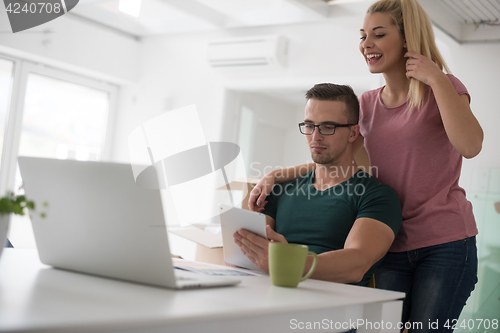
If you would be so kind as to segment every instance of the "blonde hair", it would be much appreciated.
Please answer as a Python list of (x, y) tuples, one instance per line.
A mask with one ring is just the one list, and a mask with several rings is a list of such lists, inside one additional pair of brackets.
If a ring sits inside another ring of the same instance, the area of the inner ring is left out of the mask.
[[(367, 14), (380, 13), (386, 13), (390, 15), (406, 42), (407, 50), (419, 53), (427, 57), (437, 64), (440, 69), (451, 73), (439, 51), (435, 43), (435, 39), (430, 18), (420, 5), (417, 0), (380, 0), (368, 7)], [(410, 81), (410, 85), (408, 93), (409, 107), (408, 111), (415, 109), (419, 109), (423, 104), (425, 97), (426, 85), (420, 81), (412, 78)]]

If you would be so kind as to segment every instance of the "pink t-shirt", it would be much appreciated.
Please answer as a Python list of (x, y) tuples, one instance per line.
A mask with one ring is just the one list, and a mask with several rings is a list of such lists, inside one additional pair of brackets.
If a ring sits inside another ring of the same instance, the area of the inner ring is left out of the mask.
[[(465, 192), (458, 184), (462, 163), (462, 157), (454, 148), (448, 138), (433, 94), (426, 100), (420, 110), (414, 110), (409, 115), (406, 111), (407, 103), (397, 107), (389, 108), (383, 105), (380, 95), (383, 87), (364, 93), (360, 98), (360, 124), (365, 146), (369, 156), (374, 175), (378, 180), (390, 186), (397, 192), (402, 207), (403, 224), (390, 250), (392, 252), (400, 252), (449, 242), (473, 236), (478, 233), (472, 210), (472, 204), (466, 199)], [(464, 85), (452, 75), (448, 75), (458, 94), (466, 94), (470, 98)]]

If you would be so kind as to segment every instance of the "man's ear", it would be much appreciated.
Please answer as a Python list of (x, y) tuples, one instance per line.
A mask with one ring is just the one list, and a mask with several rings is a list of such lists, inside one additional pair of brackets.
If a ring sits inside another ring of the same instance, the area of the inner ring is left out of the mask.
[(349, 143), (351, 143), (355, 141), (359, 135), (360, 133), (360, 127), (357, 123), (356, 125), (351, 126), (350, 131), (349, 140), (348, 138)]

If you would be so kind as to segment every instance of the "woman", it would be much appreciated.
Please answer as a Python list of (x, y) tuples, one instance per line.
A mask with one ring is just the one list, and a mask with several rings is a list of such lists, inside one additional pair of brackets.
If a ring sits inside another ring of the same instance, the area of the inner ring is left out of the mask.
[[(443, 69), (449, 72), (436, 46), (430, 20), (416, 0), (381, 0), (371, 5), (364, 20), (359, 47), (371, 73), (383, 73), (386, 83), (383, 87), (364, 93), (360, 98), (360, 124), (362, 136), (356, 142), (357, 150), (364, 144), (368, 153), (375, 177), (394, 188), (398, 194), (403, 213), (403, 226), (375, 277), (376, 287), (407, 293), (403, 308), (403, 320), (420, 332), (451, 332), (477, 280), (477, 252), (475, 244), (476, 227), (471, 203), (467, 201), (464, 190), (458, 186), (462, 157), (471, 158), (477, 155), (482, 148), (483, 132), (469, 106), (469, 95), (464, 85), (452, 75), (443, 73)], [(252, 192), (249, 203), (251, 209), (258, 211), (262, 209), (275, 181), (283, 182), (293, 179), (282, 175), (301, 175), (312, 170), (314, 165), (309, 165), (270, 172), (263, 178)]]

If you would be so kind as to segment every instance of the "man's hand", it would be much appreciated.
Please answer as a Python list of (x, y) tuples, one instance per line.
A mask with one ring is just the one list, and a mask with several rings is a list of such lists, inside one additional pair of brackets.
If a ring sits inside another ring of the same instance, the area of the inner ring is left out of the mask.
[(268, 244), (271, 242), (288, 243), (283, 235), (277, 233), (268, 225), (266, 230), (268, 240), (251, 232), (243, 229), (241, 229), (233, 235), (235, 243), (239, 246), (244, 254), (261, 270), (267, 273), (269, 272), (268, 265)]

